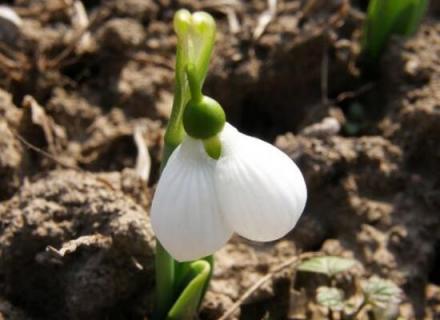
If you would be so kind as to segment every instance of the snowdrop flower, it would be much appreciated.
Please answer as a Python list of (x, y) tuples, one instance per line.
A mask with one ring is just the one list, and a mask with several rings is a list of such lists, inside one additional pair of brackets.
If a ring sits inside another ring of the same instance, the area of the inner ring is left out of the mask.
[(174, 151), (162, 173), (152, 204), (151, 215), (152, 225), (157, 237), (166, 250), (178, 261), (190, 261), (212, 254), (226, 243), (234, 232), (241, 236), (254, 241), (273, 241), (286, 235), (296, 224), (305, 207), (307, 192), (304, 178), (295, 163), (280, 150), (268, 143), (241, 133), (227, 123), (220, 133), (221, 153), (217, 160), (210, 157), (205, 150), (203, 141), (186, 136), (182, 144)]

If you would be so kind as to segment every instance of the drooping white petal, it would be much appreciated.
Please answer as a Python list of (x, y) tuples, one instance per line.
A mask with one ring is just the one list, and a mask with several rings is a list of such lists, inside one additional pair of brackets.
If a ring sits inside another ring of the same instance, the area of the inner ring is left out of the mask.
[(307, 192), (304, 178), (295, 163), (285, 154), (275, 147), (261, 140), (240, 133), (228, 123), (221, 134), (222, 148), (222, 154), (216, 166), (216, 188), (222, 212), (231, 228), (240, 235), (253, 241), (271, 241), (280, 238), (289, 232), (296, 224), (305, 207)]
[(204, 150), (202, 142), (191, 138), (187, 137), (182, 144), (174, 151), (162, 173), (154, 197), (151, 210), (151, 220), (153, 229), (159, 241), (170, 254), (178, 261), (186, 261), (195, 260), (213, 253), (226, 243), (232, 234), (232, 230), (227, 225), (221, 215), (215, 188), (214, 175), (215, 160), (209, 158)]

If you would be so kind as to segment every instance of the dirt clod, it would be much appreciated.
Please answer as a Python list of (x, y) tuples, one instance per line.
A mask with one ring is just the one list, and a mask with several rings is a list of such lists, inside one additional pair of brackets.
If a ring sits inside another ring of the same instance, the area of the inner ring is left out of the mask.
[[(5, 293), (11, 300), (27, 308), (31, 305), (39, 307), (32, 309), (33, 315), (56, 319), (61, 317), (67, 319), (102, 318), (120, 303), (127, 299), (134, 298), (140, 289), (144, 290), (153, 284), (152, 259), (154, 244), (153, 236), (146, 212), (128, 196), (121, 192), (118, 185), (114, 186), (103, 177), (87, 173), (60, 170), (55, 171), (33, 183), (27, 183), (14, 198), (0, 205), (1, 229), (1, 239), (0, 254), (3, 258), (0, 265), (0, 273), (4, 279)], [(48, 246), (60, 250), (73, 240), (79, 242), (67, 255), (54, 255), (52, 250), (47, 251)], [(86, 246), (84, 241), (84, 237), (89, 237)]]
[(145, 36), (143, 27), (136, 20), (128, 18), (115, 18), (110, 20), (104, 24), (99, 32), (99, 43), (103, 50), (112, 50), (118, 52), (123, 52), (135, 47), (139, 46)]

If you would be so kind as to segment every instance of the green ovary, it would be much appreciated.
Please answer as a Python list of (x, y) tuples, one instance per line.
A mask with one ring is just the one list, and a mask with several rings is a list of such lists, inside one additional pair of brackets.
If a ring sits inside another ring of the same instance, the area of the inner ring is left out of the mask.
[(183, 123), (186, 133), (190, 136), (197, 139), (203, 139), (203, 140), (211, 138), (215, 136), (221, 132), (225, 124), (226, 118), (223, 109), (218, 102), (213, 99), (203, 95), (199, 101), (191, 100), (188, 102), (183, 115)]

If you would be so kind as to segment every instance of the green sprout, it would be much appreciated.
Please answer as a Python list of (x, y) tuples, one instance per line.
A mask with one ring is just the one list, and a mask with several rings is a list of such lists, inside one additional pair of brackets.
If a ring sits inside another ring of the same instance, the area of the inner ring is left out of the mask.
[[(398, 307), (401, 301), (402, 293), (401, 289), (392, 281), (383, 279), (373, 275), (369, 279), (360, 281), (361, 285), (358, 288), (353, 299), (347, 299), (346, 295), (342, 289), (336, 287), (335, 281), (331, 281), (331, 286), (322, 286), (317, 289), (316, 294), (316, 302), (327, 309), (331, 319), (333, 319), (335, 314), (339, 314), (339, 318), (347, 320), (356, 320), (363, 319), (362, 315), (367, 311), (371, 311), (375, 314), (373, 319), (396, 319), (398, 312), (395, 311)], [(309, 259), (300, 263), (297, 271), (323, 274), (334, 280), (336, 275), (348, 271), (357, 264), (357, 260), (333, 256), (322, 256)]]
[(409, 36), (415, 33), (422, 19), (430, 0), (370, 0), (368, 8), (367, 19), (364, 28), (363, 51), (369, 61), (378, 61), (392, 35)]

